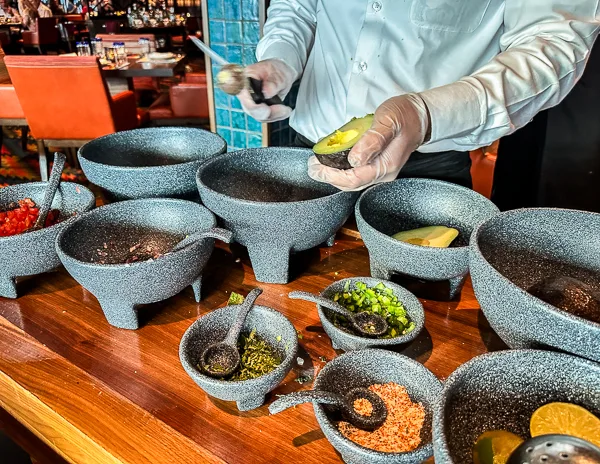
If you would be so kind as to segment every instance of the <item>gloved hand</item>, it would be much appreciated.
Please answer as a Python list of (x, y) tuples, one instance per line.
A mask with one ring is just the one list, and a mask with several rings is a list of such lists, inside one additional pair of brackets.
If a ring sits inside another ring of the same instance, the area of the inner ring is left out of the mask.
[(375, 113), (372, 126), (355, 145), (347, 158), (354, 169), (340, 170), (325, 166), (319, 163), (315, 156), (311, 157), (308, 162), (308, 175), (315, 180), (333, 185), (341, 190), (348, 191), (361, 190), (377, 183), (393, 181), (397, 176), (413, 151), (423, 144), (430, 127), (429, 113), (423, 99), (417, 94), (408, 94), (389, 99), (379, 106)]
[[(277, 95), (283, 100), (290, 90), (293, 84), (299, 76), (296, 76), (296, 72), (291, 67), (281, 60), (275, 59), (268, 59), (249, 66), (245, 70), (247, 76), (262, 80), (264, 97), (268, 99)], [(255, 119), (261, 122), (273, 122), (286, 119), (290, 116), (292, 109), (284, 105), (277, 105), (269, 106), (265, 104), (255, 104), (248, 90), (244, 89), (238, 96), (245, 112)]]

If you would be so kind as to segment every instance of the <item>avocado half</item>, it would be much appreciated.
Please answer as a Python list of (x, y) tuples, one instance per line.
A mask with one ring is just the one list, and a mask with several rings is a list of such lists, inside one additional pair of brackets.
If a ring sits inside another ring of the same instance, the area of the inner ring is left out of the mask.
[(351, 169), (352, 167), (348, 161), (348, 156), (352, 148), (365, 133), (370, 129), (373, 122), (373, 114), (360, 118), (355, 118), (333, 133), (322, 139), (313, 147), (313, 151), (320, 163), (327, 166), (338, 169)]
[(444, 226), (430, 226), (426, 227), (400, 232), (392, 236), (394, 239), (414, 245), (425, 246), (439, 248), (446, 248), (459, 236), (459, 231), (455, 229)]

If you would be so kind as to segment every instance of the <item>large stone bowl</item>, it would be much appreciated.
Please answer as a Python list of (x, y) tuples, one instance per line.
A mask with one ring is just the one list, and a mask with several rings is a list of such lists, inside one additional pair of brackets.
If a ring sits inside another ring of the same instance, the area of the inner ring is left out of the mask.
[[(17, 298), (17, 290), (15, 282), (17, 277), (36, 275), (55, 269), (61, 264), (55, 250), (54, 243), (59, 232), (66, 227), (66, 221), (53, 226), (36, 231), (9, 237), (0, 237), (0, 297)], [(92, 192), (85, 187), (73, 183), (61, 182), (51, 207), (60, 211), (60, 218), (65, 221), (74, 215), (83, 213), (92, 209), (95, 205), (95, 198)], [(31, 199), (38, 205), (42, 204), (47, 182), (35, 182), (0, 188), (0, 207), (5, 207), (12, 203), (27, 198)]]
[(345, 438), (338, 430), (336, 423), (340, 418), (326, 406), (315, 404), (314, 409), (317, 420), (325, 436), (342, 456), (344, 461), (349, 464), (406, 464), (423, 462), (433, 454), (432, 437), (432, 426), (433, 408), (442, 391), (442, 384), (430, 371), (421, 364), (405, 356), (385, 350), (377, 349), (367, 349), (345, 353), (325, 365), (316, 378), (313, 388), (343, 394), (353, 388), (362, 387), (366, 388), (374, 384), (382, 384), (393, 382), (406, 387), (412, 401), (423, 403), (426, 413), (425, 421), (421, 434), (421, 444), (415, 451), (403, 453), (386, 453), (374, 451), (363, 447)]
[(208, 345), (223, 340), (238, 314), (238, 305), (231, 305), (211, 312), (194, 322), (186, 331), (181, 341), (179, 351), (180, 360), (185, 370), (195, 383), (210, 396), (226, 401), (235, 401), (240, 412), (258, 408), (264, 404), (266, 395), (280, 384), (291, 369), (298, 349), (297, 332), (291, 322), (279, 312), (267, 307), (255, 305), (246, 320), (241, 333), (249, 333), (254, 330), (275, 349), (283, 362), (271, 372), (254, 379), (243, 381), (232, 381), (216, 379), (204, 374), (199, 367), (199, 359), (202, 352)]
[(433, 426), (435, 464), (463, 464), (472, 462), (472, 449), (478, 437), (486, 431), (505, 430), (516, 434), (525, 439), (529, 438), (529, 425), (531, 416), (536, 409), (550, 402), (565, 402), (579, 404), (600, 418), (600, 365), (565, 353), (533, 350), (511, 350), (482, 355), (459, 367), (445, 382), (442, 397), (435, 407)]
[(159, 127), (139, 129), (115, 133), (98, 138), (81, 147), (78, 154), (78, 159), (88, 180), (106, 190), (117, 200), (145, 198), (168, 197), (191, 198), (197, 196), (195, 181), (195, 174), (199, 166), (206, 160), (224, 153), (227, 147), (225, 141), (217, 134), (194, 128)]
[(491, 326), (508, 346), (515, 348), (550, 348), (569, 352), (600, 362), (600, 324), (565, 312), (535, 297), (526, 291), (533, 285), (547, 278), (563, 275), (579, 279), (596, 291), (600, 291), (600, 214), (575, 211), (542, 208), (518, 210), (503, 213), (483, 223), (474, 233), (471, 240), (470, 262), (474, 291), (483, 311)]
[[(136, 306), (161, 301), (176, 295), (188, 286), (192, 286), (198, 302), (200, 298), (202, 272), (214, 248), (213, 237), (228, 242), (232, 236), (226, 231), (215, 228), (216, 220), (213, 214), (201, 205), (190, 201), (173, 199), (141, 199), (121, 202), (101, 207), (79, 218), (62, 231), (57, 238), (56, 247), (60, 259), (67, 270), (80, 284), (97, 298), (109, 323), (117, 328), (136, 329), (140, 326)], [(147, 246), (164, 255), (152, 259), (123, 264), (133, 249), (143, 253)], [(188, 235), (206, 230), (209, 236), (178, 251), (171, 252), (172, 248)]]
[(407, 343), (415, 339), (424, 327), (425, 323), (425, 312), (419, 299), (410, 292), (395, 283), (369, 277), (358, 277), (339, 280), (327, 287), (321, 292), (321, 296), (332, 300), (337, 292), (343, 292), (346, 283), (350, 282), (350, 289), (353, 289), (356, 282), (363, 282), (369, 287), (373, 287), (382, 281), (387, 287), (392, 289), (394, 293), (403, 304), (410, 319), (415, 325), (414, 329), (405, 335), (387, 339), (383, 339), (362, 337), (341, 329), (331, 322), (331, 312), (322, 306), (317, 304), (318, 312), (323, 328), (332, 341), (333, 348), (348, 351), (362, 349), (369, 347), (390, 347)]
[[(365, 191), (356, 204), (355, 211), (358, 228), (370, 256), (371, 275), (376, 278), (390, 280), (393, 274), (402, 274), (428, 281), (450, 281), (449, 298), (453, 299), (460, 291), (468, 271), (468, 249), (469, 237), (477, 225), (495, 215), (499, 212), (498, 208), (482, 195), (461, 186), (441, 181), (416, 178), (407, 178), (375, 186)], [(395, 233), (425, 226), (446, 226), (456, 228), (460, 233), (449, 248), (437, 248), (414, 245), (399, 241), (391, 237)]]
[(332, 246), (335, 234), (348, 218), (358, 194), (353, 192), (343, 192), (329, 185), (312, 180), (307, 173), (307, 160), (312, 154), (312, 150), (289, 148), (264, 148), (235, 151), (210, 160), (200, 167), (197, 174), (197, 182), (202, 202), (222, 220), (226, 228), (234, 232), (234, 240), (247, 247), (257, 281), (272, 283), (287, 283), (289, 279), (289, 266), (290, 252), (304, 251), (327, 241)]

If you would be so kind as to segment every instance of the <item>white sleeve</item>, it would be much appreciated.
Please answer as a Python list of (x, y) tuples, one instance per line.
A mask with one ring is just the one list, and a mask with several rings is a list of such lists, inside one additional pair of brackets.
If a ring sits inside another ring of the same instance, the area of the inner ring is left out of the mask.
[(501, 53), (476, 72), (454, 83), (426, 91), (421, 94), (431, 112), (431, 142), (449, 139), (468, 150), (488, 145), (524, 126), (539, 112), (556, 105), (570, 92), (583, 73), (590, 51), (599, 31), (598, 0), (507, 0), (504, 18), (505, 31), (501, 38)]
[(316, 27), (317, 0), (272, 0), (268, 11), (267, 20), (264, 26), (263, 37), (260, 41), (257, 48), (257, 60), (261, 60), (279, 58), (293, 68), (297, 74), (296, 79), (301, 76), (309, 54), (313, 44)]

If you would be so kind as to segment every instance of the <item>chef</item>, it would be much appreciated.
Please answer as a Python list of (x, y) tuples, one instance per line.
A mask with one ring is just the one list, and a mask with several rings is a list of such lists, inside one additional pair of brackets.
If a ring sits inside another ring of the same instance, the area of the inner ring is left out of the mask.
[(471, 185), (469, 151), (490, 144), (524, 126), (539, 112), (558, 104), (573, 87), (582, 74), (600, 25), (599, 0), (271, 0), (263, 37), (257, 48), (258, 63), (247, 67), (248, 74), (262, 80), (265, 97), (286, 96), (296, 80), (301, 79), (295, 111), (284, 105), (255, 105), (246, 90), (239, 96), (246, 113), (260, 121), (271, 122), (290, 118), (290, 125), (299, 133), (297, 145), (310, 146), (354, 118), (375, 112), (373, 126), (352, 149), (348, 159), (354, 169), (340, 170), (321, 165), (313, 156), (309, 161), (308, 172), (313, 179), (332, 184), (343, 190), (359, 190), (376, 183), (394, 180), (402, 170), (401, 176), (438, 178), (467, 186)]

